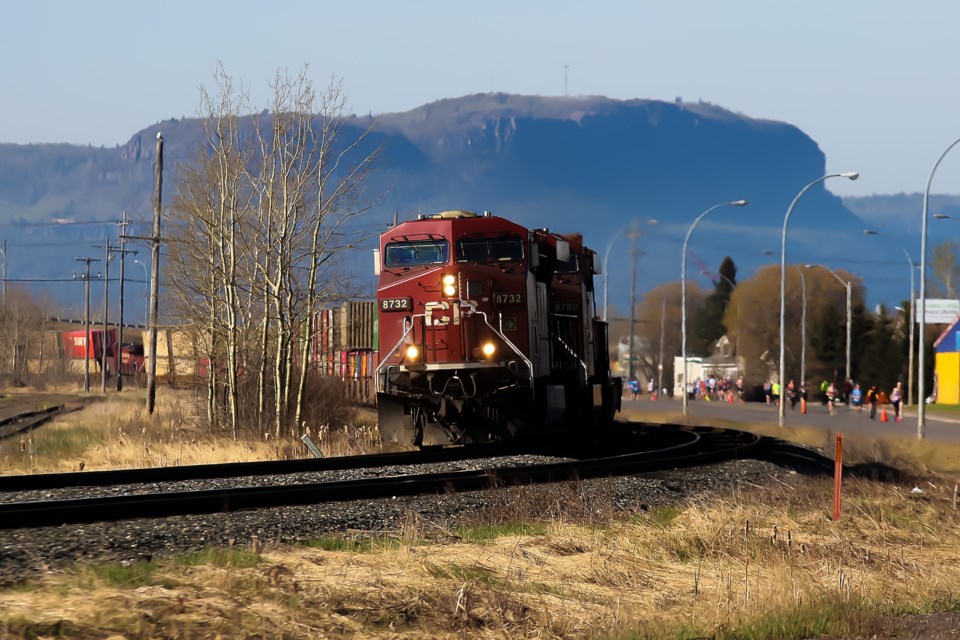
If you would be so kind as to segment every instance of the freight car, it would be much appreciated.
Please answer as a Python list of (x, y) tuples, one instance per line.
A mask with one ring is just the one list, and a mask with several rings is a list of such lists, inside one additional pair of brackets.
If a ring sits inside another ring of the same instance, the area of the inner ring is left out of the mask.
[(532, 230), (487, 212), (447, 211), (398, 224), (382, 235), (375, 256), (378, 290), (379, 365), (375, 373), (380, 430), (384, 441), (422, 446), (479, 443), (517, 437), (567, 434), (591, 438), (608, 425), (620, 407), (620, 379), (610, 375), (607, 325), (595, 316), (593, 275), (599, 273), (599, 260), (578, 235), (563, 236), (544, 229)]

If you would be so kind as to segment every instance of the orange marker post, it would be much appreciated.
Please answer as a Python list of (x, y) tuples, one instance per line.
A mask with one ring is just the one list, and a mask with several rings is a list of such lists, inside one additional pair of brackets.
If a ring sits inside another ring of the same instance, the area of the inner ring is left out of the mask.
[(834, 484), (834, 509), (833, 520), (838, 521), (840, 517), (841, 499), (842, 469), (842, 434), (838, 433), (836, 437)]

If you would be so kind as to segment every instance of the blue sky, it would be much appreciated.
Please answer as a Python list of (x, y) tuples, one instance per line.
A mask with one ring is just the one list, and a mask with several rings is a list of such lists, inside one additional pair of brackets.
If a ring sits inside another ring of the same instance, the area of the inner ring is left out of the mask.
[[(704, 100), (753, 117), (787, 121), (807, 132), (826, 154), (828, 171), (860, 170), (860, 181), (833, 181), (827, 186), (841, 196), (923, 191), (935, 159), (960, 135), (960, 88), (956, 68), (960, 4), (954, 1), (828, 0), (789, 2), (770, 0), (604, 1), (422, 1), (278, 2), (171, 0), (165, 2), (13, 0), (0, 5), (0, 82), (4, 98), (0, 112), (0, 142), (64, 142), (112, 146), (126, 141), (134, 132), (161, 119), (197, 115), (201, 86), (212, 87), (212, 74), (218, 62), (248, 89), (255, 105), (269, 104), (269, 81), (278, 69), (298, 70), (308, 63), (310, 76), (321, 88), (332, 75), (341, 79), (353, 113), (403, 111), (437, 99), (486, 92), (556, 95), (568, 94), (632, 98)], [(960, 193), (960, 152), (948, 157), (937, 171), (933, 192)]]

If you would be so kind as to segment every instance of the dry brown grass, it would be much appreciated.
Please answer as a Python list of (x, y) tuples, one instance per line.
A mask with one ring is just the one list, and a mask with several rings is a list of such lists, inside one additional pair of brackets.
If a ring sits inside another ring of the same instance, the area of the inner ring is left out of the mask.
[[(196, 408), (196, 399), (191, 392), (160, 388), (155, 413), (150, 417), (145, 408), (145, 397), (142, 391), (113, 394), (78, 411), (58, 418), (39, 429), (0, 443), (0, 474), (35, 473), (130, 468), (284, 459), (310, 456), (309, 452), (299, 439), (293, 438), (278, 442), (266, 435), (247, 433), (236, 441), (229, 434), (205, 429)], [(356, 411), (354, 423), (332, 428), (328, 425), (308, 425), (308, 432), (326, 456), (354, 455), (379, 450), (379, 436), (368, 416)]]
[[(376, 544), (364, 551), (336, 551), (299, 547), (269, 547), (253, 563), (154, 561), (149, 571), (105, 579), (108, 573), (79, 570), (0, 592), (0, 625), (17, 638), (60, 624), (82, 638), (113, 632), (151, 637), (252, 637), (479, 638), (801, 637), (774, 634), (778, 620), (812, 605), (854, 611), (833, 628), (875, 633), (884, 613), (957, 605), (960, 563), (956, 539), (960, 516), (951, 503), (952, 487), (926, 487), (919, 497), (908, 488), (853, 480), (846, 487), (844, 516), (838, 523), (829, 519), (831, 482), (793, 477), (790, 482), (710, 501), (699, 500), (630, 518), (588, 523), (581, 494), (570, 485), (516, 510), (547, 514), (546, 506), (567, 495), (574, 508), (554, 510), (526, 535), (512, 533), (471, 542), (471, 528), (436, 536), (413, 518), (394, 544)], [(772, 619), (759, 635), (735, 636), (732, 631)], [(478, 517), (477, 527), (505, 519), (496, 507)]]
[[(960, 607), (960, 549), (955, 542), (960, 520), (954, 499), (956, 480), (930, 474), (918, 487), (846, 479), (842, 520), (831, 521), (832, 481), (794, 476), (769, 486), (627, 516), (615, 511), (611, 498), (572, 484), (555, 485), (543, 491), (521, 488), (502, 493), (462, 531), (438, 530), (411, 513), (403, 530), (348, 551), (327, 540), (314, 547), (273, 546), (266, 549), (226, 551), (226, 560), (159, 559), (130, 567), (86, 566), (0, 591), (0, 638), (49, 636), (86, 637), (153, 637), (580, 638), (739, 638), (852, 637), (880, 632), (889, 613)], [(96, 468), (275, 458), (281, 450), (275, 443), (214, 438), (201, 432), (187, 397), (163, 392), (157, 416), (148, 419), (136, 394), (124, 395), (65, 418), (58, 429), (97, 435), (77, 455), (57, 461), (50, 453), (0, 452), (3, 472), (74, 469), (79, 458)], [(858, 441), (851, 437), (845, 447), (846, 458), (949, 472), (952, 453), (916, 442)], [(376, 440), (369, 421), (351, 430), (320, 428), (312, 434), (328, 455), (358, 453)], [(823, 433), (796, 430), (789, 438), (828, 449), (832, 444)]]

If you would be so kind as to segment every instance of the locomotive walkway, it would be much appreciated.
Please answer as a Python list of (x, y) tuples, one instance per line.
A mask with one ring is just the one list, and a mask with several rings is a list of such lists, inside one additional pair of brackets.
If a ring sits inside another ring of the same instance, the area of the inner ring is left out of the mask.
[[(845, 406), (836, 406), (835, 415), (830, 416), (826, 406), (817, 402), (808, 404), (807, 414), (801, 414), (799, 405), (792, 412), (788, 404), (785, 413), (785, 426), (819, 428), (848, 435), (882, 438), (916, 438), (917, 428), (917, 407), (908, 407), (904, 412), (903, 422), (898, 423), (893, 420), (893, 414), (888, 404), (888, 423), (880, 420), (881, 411), (878, 407), (876, 419), (869, 419), (869, 407), (865, 407), (861, 414)], [(778, 426), (778, 411), (776, 406), (763, 403), (728, 403), (698, 400), (688, 403), (688, 418), (693, 424), (703, 419), (720, 419), (749, 424)], [(927, 440), (950, 443), (960, 443), (960, 414), (953, 416), (939, 415), (928, 410), (926, 414), (925, 436)], [(624, 397), (623, 409), (628, 416), (643, 419), (644, 414), (658, 414), (658, 420), (666, 413), (681, 415), (681, 403), (679, 399), (650, 400), (648, 396), (642, 395), (635, 401)]]

